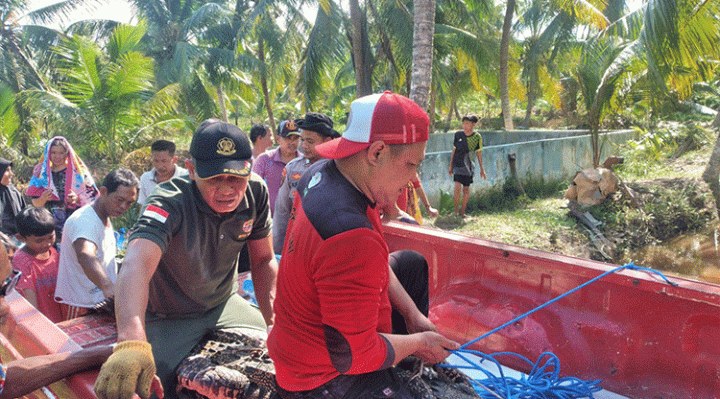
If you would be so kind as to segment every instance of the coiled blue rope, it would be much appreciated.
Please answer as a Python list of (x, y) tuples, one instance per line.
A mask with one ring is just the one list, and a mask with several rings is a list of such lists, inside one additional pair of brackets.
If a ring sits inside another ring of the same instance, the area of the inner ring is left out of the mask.
[[(537, 399), (556, 398), (560, 399), (593, 398), (593, 393), (601, 391), (600, 380), (586, 381), (573, 377), (566, 377), (560, 378), (560, 360), (555, 354), (548, 352), (543, 353), (534, 363), (520, 354), (505, 352), (488, 355), (478, 351), (465, 349), (469, 346), (577, 291), (608, 275), (625, 269), (645, 271), (659, 275), (664, 281), (673, 286), (678, 286), (660, 272), (629, 263), (608, 271), (517, 317), (462, 345), (459, 349), (452, 352), (469, 365), (444, 366), (481, 371), (488, 378), (472, 380), (475, 390), (482, 398), (519, 399)], [(519, 359), (526, 363), (531, 370), (527, 376), (523, 376), (519, 379), (505, 376), (501, 366), (497, 360), (497, 356), (511, 356)], [(463, 354), (470, 354), (481, 357), (481, 362), (488, 360), (496, 365), (498, 372), (497, 376), (481, 366)]]
[[(506, 399), (515, 398), (532, 399), (536, 398), (540, 399), (553, 398), (561, 399), (592, 398), (594, 393), (601, 390), (600, 380), (586, 381), (573, 377), (560, 377), (560, 360), (555, 354), (548, 352), (541, 354), (537, 362), (533, 362), (521, 355), (515, 353), (503, 352), (488, 355), (478, 351), (463, 349), (454, 353), (469, 365), (452, 366), (457, 368), (478, 370), (485, 374), (485, 378), (471, 380), (478, 395), (482, 398), (494, 398)], [(522, 360), (531, 370), (527, 376), (523, 375), (519, 379), (505, 375), (501, 365), (495, 357), (499, 356), (511, 356)], [(481, 362), (488, 360), (496, 366), (497, 374), (476, 364), (462, 353), (477, 355), (482, 358)]]

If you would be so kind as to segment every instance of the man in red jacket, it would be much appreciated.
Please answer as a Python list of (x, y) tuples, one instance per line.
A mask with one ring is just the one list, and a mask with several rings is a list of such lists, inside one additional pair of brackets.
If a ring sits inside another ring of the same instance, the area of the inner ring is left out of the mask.
[[(460, 346), (435, 332), (436, 328), (417, 308), (388, 266), (389, 250), (383, 238), (379, 210), (395, 203), (402, 190), (413, 177), (424, 156), (425, 143), (428, 138), (428, 117), (418, 105), (402, 95), (387, 92), (359, 98), (352, 103), (348, 126), (342, 137), (316, 146), (316, 151), (327, 160), (315, 162), (303, 175), (299, 181), (281, 260), (274, 307), (276, 319), (268, 341), (269, 352), (275, 364), (280, 396), (284, 398), (356, 398), (373, 391), (397, 398), (413, 397), (391, 367), (410, 355), (415, 355), (427, 362), (439, 362), (449, 355), (448, 350)], [(410, 335), (391, 334), (391, 306), (403, 314)]]

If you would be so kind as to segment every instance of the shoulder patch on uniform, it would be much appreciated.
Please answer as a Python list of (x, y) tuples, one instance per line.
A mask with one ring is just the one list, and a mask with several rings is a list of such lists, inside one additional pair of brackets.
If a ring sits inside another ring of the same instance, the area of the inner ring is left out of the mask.
[(321, 181), (322, 177), (322, 173), (320, 172), (316, 172), (312, 177), (308, 184), (308, 189), (313, 187), (315, 186)]
[(153, 205), (148, 205), (141, 215), (151, 218), (155, 219), (161, 223), (165, 223), (169, 215), (169, 212), (157, 206)]
[(243, 232), (248, 233), (253, 230), (252, 229), (254, 220), (253, 219), (246, 221), (243, 225), (242, 230), (243, 228)]

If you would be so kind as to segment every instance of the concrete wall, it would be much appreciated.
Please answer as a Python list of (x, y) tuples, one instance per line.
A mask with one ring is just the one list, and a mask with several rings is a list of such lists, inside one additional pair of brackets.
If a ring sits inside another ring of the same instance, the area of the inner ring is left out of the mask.
[[(521, 180), (531, 177), (536, 178), (541, 177), (547, 181), (569, 179), (575, 172), (592, 166), (592, 150), (590, 136), (588, 130), (544, 131), (521, 130), (523, 131), (480, 131), (484, 143), (483, 162), (487, 180), (481, 180), (476, 158), (472, 158), (476, 166), (475, 171), (474, 182), (471, 186), (471, 194), (498, 185), (502, 185), (511, 174), (508, 159), (509, 154), (516, 154), (516, 166), (518, 175)], [(426, 147), (426, 155), (421, 168), (420, 175), (423, 186), (432, 203), (437, 203), (441, 190), (447, 193), (452, 193), (454, 184), (448, 170), (454, 133), (432, 133)], [(610, 132), (601, 134), (600, 141), (602, 149), (601, 162), (608, 156), (616, 154), (618, 146), (635, 137), (634, 130), (623, 130)]]

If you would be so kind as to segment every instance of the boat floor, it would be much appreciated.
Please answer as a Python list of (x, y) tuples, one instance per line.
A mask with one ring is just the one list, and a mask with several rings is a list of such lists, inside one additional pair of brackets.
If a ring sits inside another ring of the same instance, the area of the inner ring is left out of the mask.
[[(478, 366), (495, 375), (497, 375), (497, 368), (494, 363), (486, 362), (481, 362), (481, 357), (471, 354), (463, 353), (464, 356), (471, 360), (475, 364), (471, 366)], [(629, 398), (606, 390), (602, 390), (593, 395), (593, 399), (629, 399)], [(478, 370), (467, 368), (461, 368), (462, 372), (473, 379), (479, 379), (481, 380), (485, 378), (485, 374)], [(471, 365), (458, 356), (453, 354), (452, 354), (445, 360), (450, 364), (454, 366), (469, 366)], [(521, 376), (526, 375), (521, 372), (504, 366), (501, 366), (503, 372), (505, 376), (519, 379)]]

